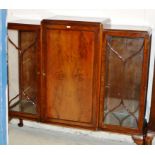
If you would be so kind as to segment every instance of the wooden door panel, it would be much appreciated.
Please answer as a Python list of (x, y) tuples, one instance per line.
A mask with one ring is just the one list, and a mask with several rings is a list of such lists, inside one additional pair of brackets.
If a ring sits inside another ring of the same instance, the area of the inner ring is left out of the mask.
[(60, 123), (64, 123), (68, 125), (75, 125), (91, 127), (95, 127), (97, 124), (97, 111), (99, 107), (99, 104), (97, 99), (97, 95), (99, 95), (98, 89), (99, 85), (99, 74), (98, 72), (99, 68), (100, 60), (94, 60), (99, 57), (100, 51), (96, 51), (100, 49), (100, 42), (96, 43), (99, 37), (98, 32), (98, 28), (95, 30), (83, 30), (79, 25), (78, 30), (74, 29), (67, 30), (54, 27), (54, 29), (50, 28), (50, 26), (46, 26), (45, 30), (43, 31), (47, 34), (42, 37), (46, 43), (46, 51), (44, 63), (45, 64), (44, 69), (46, 74), (45, 81), (44, 85), (46, 89), (45, 98), (44, 116), (44, 121)]
[(67, 31), (61, 30), (48, 30), (47, 33), (47, 73), (46, 71), (47, 81), (46, 85), (47, 91), (47, 109), (49, 109), (47, 112), (48, 117), (59, 119), (69, 120), (81, 122), (91, 122), (92, 110), (91, 111), (92, 105), (92, 91), (93, 69), (93, 65), (94, 43), (94, 32)]

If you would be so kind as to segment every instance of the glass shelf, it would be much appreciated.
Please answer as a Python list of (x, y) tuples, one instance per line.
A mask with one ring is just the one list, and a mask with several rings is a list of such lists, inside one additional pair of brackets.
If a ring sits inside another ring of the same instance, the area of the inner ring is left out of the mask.
[(11, 112), (12, 111), (26, 113), (33, 114), (37, 114), (36, 107), (37, 106), (33, 103), (35, 102), (23, 100), (21, 101), (17, 101), (19, 102), (14, 103), (14, 105), (10, 107)]

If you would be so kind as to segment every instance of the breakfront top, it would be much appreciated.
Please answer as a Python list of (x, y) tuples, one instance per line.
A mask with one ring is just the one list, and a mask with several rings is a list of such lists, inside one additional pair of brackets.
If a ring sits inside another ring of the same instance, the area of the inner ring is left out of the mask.
[(68, 16), (62, 16), (56, 15), (58, 16), (54, 16), (49, 18), (40, 19), (36, 20), (30, 20), (26, 19), (24, 20), (20, 19), (18, 20), (10, 21), (10, 23), (28, 24), (35, 25), (40, 25), (42, 20), (48, 20), (61, 21), (59, 20), (64, 21), (70, 21), (85, 22), (90, 22), (99, 23), (106, 24), (110, 24), (110, 19), (106, 18), (102, 18), (90, 17), (84, 17)]
[(127, 25), (113, 25), (107, 24), (105, 28), (107, 30), (114, 31), (118, 30), (116, 31), (129, 31), (127, 32), (131, 31), (146, 32), (150, 34), (151, 36), (152, 29), (149, 27), (145, 26), (141, 26)]
[(90, 17), (86, 17), (70, 16), (65, 16), (57, 15), (52, 17), (46, 18), (41, 18), (36, 20), (26, 19), (22, 19), (10, 21), (9, 23), (19, 24), (34, 25), (41, 25), (41, 21), (62, 21), (77, 22), (81, 22), (102, 23), (104, 25), (104, 29), (108, 30), (127, 31), (131, 31), (146, 32), (150, 34), (151, 34), (151, 30), (152, 31), (150, 27), (145, 26), (141, 26), (125, 25), (111, 25), (110, 22), (111, 22), (109, 18), (102, 18)]

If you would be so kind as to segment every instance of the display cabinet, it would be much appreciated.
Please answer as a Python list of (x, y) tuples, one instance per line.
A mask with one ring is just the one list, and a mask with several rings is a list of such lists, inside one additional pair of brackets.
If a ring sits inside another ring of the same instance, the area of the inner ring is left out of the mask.
[[(54, 19), (47, 19), (38, 24), (9, 23), (8, 28), (8, 50), (9, 96), (9, 118), (15, 117), (20, 119), (20, 126), (22, 126), (22, 119), (27, 119), (39, 121), (45, 123), (74, 127), (96, 130), (109, 131), (134, 135), (133, 138), (137, 144), (144, 144), (146, 134), (145, 121), (146, 99), (147, 91), (151, 35), (151, 28), (139, 27), (110, 26), (107, 19), (90, 21), (92, 20)], [(143, 138), (140, 141), (135, 135), (139, 135)], [(154, 119), (154, 114), (150, 116)]]

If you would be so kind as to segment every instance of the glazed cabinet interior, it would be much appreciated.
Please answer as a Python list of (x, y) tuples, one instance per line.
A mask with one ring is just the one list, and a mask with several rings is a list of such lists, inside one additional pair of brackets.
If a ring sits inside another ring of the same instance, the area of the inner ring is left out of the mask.
[(39, 115), (40, 111), (39, 106), (39, 78), (38, 74), (40, 69), (39, 64), (39, 43), (40, 31), (38, 26), (29, 26), (14, 24), (9, 24), (8, 27), (9, 28), (8, 33), (8, 73), (9, 79), (8, 77), (9, 89), (8, 99), (9, 101), (9, 111), (10, 117), (14, 116), (15, 117), (37, 119), (39, 119)]
[(100, 123), (103, 128), (114, 131), (126, 132), (130, 133), (135, 132), (142, 132), (144, 119), (145, 110), (145, 106), (147, 87), (147, 79), (149, 59), (149, 47), (150, 37), (148, 33), (144, 32), (129, 31), (123, 30), (121, 32), (116, 30), (106, 30), (104, 34), (104, 59), (103, 57), (105, 63), (102, 64), (103, 68), (102, 89), (101, 104), (101, 119)]
[(105, 22), (94, 22), (55, 20), (43, 20), (40, 25), (21, 24), (11, 23), (8, 26), (8, 50), (9, 96), (9, 113), (10, 119), (14, 117), (21, 119), (27, 119), (34, 120), (46, 123), (77, 127), (98, 130), (110, 131), (131, 134), (142, 133), (145, 116), (146, 99), (148, 75), (150, 44), (151, 33), (147, 30), (129, 30), (108, 28), (104, 28)]

